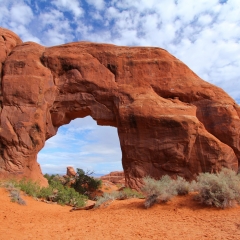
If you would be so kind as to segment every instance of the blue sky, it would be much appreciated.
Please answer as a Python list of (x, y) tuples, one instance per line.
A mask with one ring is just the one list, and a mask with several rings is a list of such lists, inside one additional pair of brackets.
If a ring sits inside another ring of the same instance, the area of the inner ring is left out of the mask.
[[(239, 82), (240, 74), (240, 6), (239, 0), (122, 0), (0, 0), (0, 26), (10, 29), (15, 32), (25, 41), (34, 41), (46, 46), (58, 45), (68, 42), (85, 40), (89, 41), (113, 43), (117, 45), (140, 46), (155, 46), (164, 48), (181, 60), (203, 79), (222, 88), (240, 104), (240, 86)], [(121, 152), (116, 128), (99, 127), (90, 117), (74, 120), (69, 124), (60, 128), (57, 135), (47, 141), (45, 146), (38, 156), (38, 160), (42, 167), (43, 172), (64, 173), (67, 165), (91, 170), (104, 174), (114, 170), (121, 170)]]

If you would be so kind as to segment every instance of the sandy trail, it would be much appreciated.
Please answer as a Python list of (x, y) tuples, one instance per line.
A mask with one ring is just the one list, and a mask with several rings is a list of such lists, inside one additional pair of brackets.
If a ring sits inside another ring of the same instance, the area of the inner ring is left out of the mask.
[(26, 200), (27, 205), (23, 206), (11, 202), (5, 189), (0, 188), (0, 240), (46, 239), (63, 240), (70, 239), (95, 240), (144, 239), (182, 239), (186, 240), (191, 239), (217, 239), (240, 239), (240, 207), (225, 210), (203, 207), (194, 202), (191, 195), (186, 197), (177, 197), (167, 204), (158, 204), (147, 210), (143, 208), (143, 200), (137, 199), (133, 199), (113, 202), (110, 206), (98, 209), (70, 212), (71, 207), (48, 204), (37, 201), (29, 197), (22, 197)]

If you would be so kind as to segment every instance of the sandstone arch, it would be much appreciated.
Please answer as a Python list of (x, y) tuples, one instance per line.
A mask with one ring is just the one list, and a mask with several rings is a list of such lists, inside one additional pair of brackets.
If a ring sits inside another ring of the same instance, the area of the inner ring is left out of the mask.
[(15, 34), (8, 30), (0, 28), (1, 89), (0, 94), (1, 105), (0, 112), (1, 116), (0, 129), (0, 177), (7, 177), (11, 175), (20, 177), (24, 176), (44, 182), (40, 169), (36, 161), (37, 152), (44, 146), (45, 140), (56, 134), (58, 127), (69, 122), (73, 119), (90, 115), (96, 120), (99, 125), (107, 125), (117, 127), (122, 151), (122, 161), (127, 184), (136, 188), (140, 186), (142, 177), (148, 175), (158, 178), (163, 174), (178, 175), (191, 179), (199, 172), (216, 171), (224, 167), (232, 168), (237, 171), (240, 158), (240, 146), (239, 142), (240, 126), (240, 107), (223, 90), (206, 82), (201, 79), (179, 60), (163, 49), (143, 47), (122, 47), (106, 44), (100, 44), (85, 42), (78, 42), (47, 48), (32, 42), (23, 43)]

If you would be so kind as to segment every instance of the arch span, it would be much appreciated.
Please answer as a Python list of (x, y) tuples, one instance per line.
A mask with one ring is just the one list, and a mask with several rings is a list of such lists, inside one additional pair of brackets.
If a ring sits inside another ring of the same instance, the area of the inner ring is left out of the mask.
[(158, 178), (165, 174), (173, 176), (179, 175), (191, 180), (199, 172), (210, 172), (219, 170), (223, 166), (237, 170), (240, 157), (239, 135), (240, 131), (239, 106), (221, 89), (202, 80), (180, 61), (163, 49), (144, 47), (120, 47), (112, 45), (83, 42), (72, 43), (54, 47), (47, 48), (32, 42), (23, 43), (16, 35), (5, 29), (0, 29), (0, 36), (4, 36), (1, 41), (0, 49), (6, 54), (1, 56), (1, 108), (0, 155), (0, 176), (20, 175), (44, 182), (40, 169), (36, 161), (37, 152), (43, 148), (45, 141), (57, 133), (58, 127), (69, 122), (74, 119), (90, 115), (100, 125), (107, 125), (117, 127), (122, 153), (122, 161), (127, 185), (136, 188), (141, 186), (142, 178), (147, 175)]

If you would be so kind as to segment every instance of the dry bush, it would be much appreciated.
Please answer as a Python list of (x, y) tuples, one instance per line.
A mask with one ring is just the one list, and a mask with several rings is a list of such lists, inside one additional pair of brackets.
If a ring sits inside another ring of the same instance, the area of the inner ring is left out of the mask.
[(165, 175), (160, 180), (156, 180), (150, 177), (148, 177), (144, 178), (144, 185), (142, 189), (143, 192), (146, 196), (146, 200), (144, 204), (144, 205), (147, 209), (156, 203), (163, 202), (168, 202), (173, 197), (177, 195), (186, 195), (195, 188), (196, 188), (194, 182), (190, 183), (183, 178), (179, 176), (178, 176), (176, 180), (170, 178), (172, 177)]
[(109, 204), (115, 200), (121, 200), (133, 198), (144, 198), (143, 194), (136, 191), (130, 188), (125, 188), (121, 191), (114, 191), (110, 193), (104, 193), (103, 196), (97, 198), (97, 203), (96, 201), (95, 208), (96, 208), (102, 205), (104, 206), (108, 206)]
[(26, 205), (26, 203), (24, 199), (22, 199), (20, 192), (20, 190), (18, 189), (12, 189), (9, 191), (11, 199), (12, 202), (16, 202), (21, 205)]
[(24, 201), (21, 196), (20, 189), (16, 187), (13, 181), (12, 182), (10, 181), (11, 182), (6, 182), (2, 183), (2, 186), (9, 192), (9, 196), (10, 196), (12, 202), (16, 202), (21, 205), (26, 205), (25, 199)]
[(187, 195), (191, 190), (191, 184), (183, 178), (179, 176), (178, 176), (176, 180), (172, 180), (172, 184), (175, 185), (175, 190), (176, 188), (177, 195)]
[(214, 174), (206, 173), (201, 173), (197, 178), (198, 194), (196, 198), (199, 202), (210, 206), (214, 206), (218, 208), (222, 208), (222, 209), (235, 206), (236, 204), (240, 202), (240, 176), (233, 171), (229, 169), (222, 169), (222, 171), (218, 173)]
[(117, 199), (118, 194), (119, 193), (115, 191), (111, 193), (104, 193), (103, 196), (99, 197), (97, 197), (97, 202), (96, 200), (95, 208), (97, 208), (101, 206), (101, 205), (106, 206), (107, 206), (113, 201), (116, 199)]
[(160, 202), (168, 202), (173, 196), (177, 195), (176, 187), (173, 183), (173, 181), (170, 176), (164, 175), (160, 180), (156, 180), (149, 177), (146, 177), (142, 180), (144, 181), (144, 185), (142, 188), (143, 193), (146, 195), (146, 199), (144, 204), (146, 208), (148, 208), (152, 206), (154, 204)]

